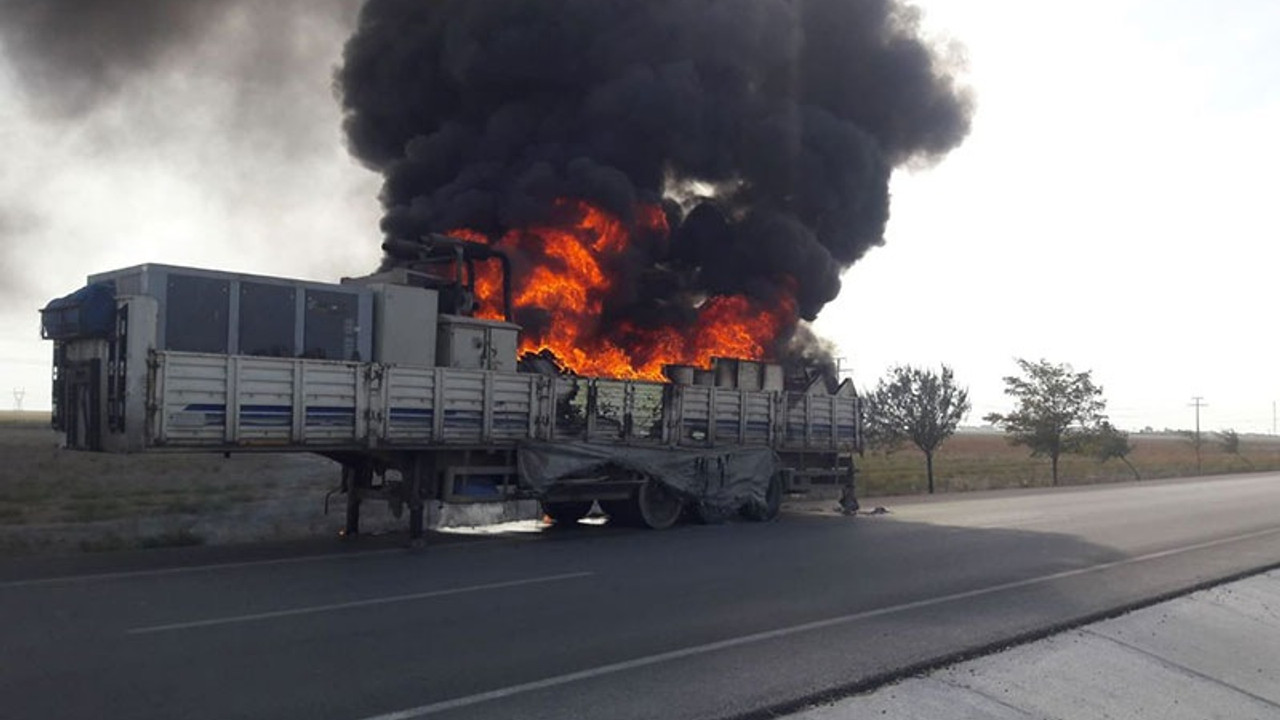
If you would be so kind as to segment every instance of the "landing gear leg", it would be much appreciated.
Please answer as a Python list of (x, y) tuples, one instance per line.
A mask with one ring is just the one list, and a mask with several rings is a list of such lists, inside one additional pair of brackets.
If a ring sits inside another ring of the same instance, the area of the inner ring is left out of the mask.
[(359, 535), (360, 514), (363, 490), (372, 486), (373, 468), (366, 463), (358, 465), (343, 465), (343, 485), (346, 491), (346, 511), (344, 537), (354, 539)]
[(412, 465), (412, 469), (407, 475), (404, 485), (405, 501), (407, 505), (409, 520), (409, 548), (414, 549), (420, 549), (425, 546), (424, 525), (425, 506), (423, 488), (424, 477), (429, 471), (429, 464), (418, 458)]
[(846, 482), (842, 485), (839, 506), (841, 513), (847, 515), (856, 515), (861, 506), (856, 498), (856, 467), (850, 457)]

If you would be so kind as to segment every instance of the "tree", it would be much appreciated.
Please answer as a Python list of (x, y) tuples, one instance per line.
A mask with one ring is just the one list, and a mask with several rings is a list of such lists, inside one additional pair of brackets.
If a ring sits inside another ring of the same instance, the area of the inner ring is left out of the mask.
[(893, 367), (865, 399), (865, 419), (871, 441), (877, 446), (893, 448), (905, 441), (911, 441), (925, 456), (929, 494), (935, 493), (933, 456), (940, 445), (955, 432), (957, 426), (970, 409), (967, 390), (956, 386), (952, 369), (943, 364), (940, 372), (908, 366)]
[(1240, 438), (1238, 433), (1232, 429), (1229, 429), (1218, 432), (1221, 449), (1228, 454), (1238, 454), (1240, 450)]
[(1142, 480), (1139, 472), (1127, 458), (1134, 448), (1127, 433), (1120, 430), (1107, 421), (1103, 419), (1088, 440), (1088, 444), (1093, 456), (1103, 463), (1113, 458), (1120, 459), (1132, 472), (1137, 480)]
[(1219, 432), (1219, 443), (1224, 453), (1233, 455), (1242, 460), (1251, 470), (1254, 467), (1251, 461), (1241, 454), (1241, 445), (1239, 433), (1232, 429), (1228, 429)]
[(1076, 373), (1069, 364), (1055, 364), (1043, 359), (1034, 363), (1024, 359), (1015, 359), (1023, 375), (1005, 377), (1005, 394), (1017, 399), (1017, 407), (1008, 414), (993, 413), (985, 416), (985, 420), (1001, 428), (1008, 434), (1011, 444), (1029, 447), (1033, 456), (1048, 456), (1051, 461), (1052, 483), (1057, 486), (1059, 459), (1062, 453), (1079, 450), (1105, 419), (1105, 401), (1102, 397), (1102, 388), (1093, 383), (1090, 372)]

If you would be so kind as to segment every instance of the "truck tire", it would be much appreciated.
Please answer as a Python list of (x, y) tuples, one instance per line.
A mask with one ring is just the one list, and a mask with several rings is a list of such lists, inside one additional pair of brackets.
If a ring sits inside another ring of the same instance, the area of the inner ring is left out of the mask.
[(659, 481), (650, 479), (639, 488), (635, 496), (639, 518), (646, 527), (656, 530), (663, 530), (675, 525), (683, 514), (684, 502), (680, 496)]
[(556, 525), (570, 526), (576, 523), (590, 512), (593, 501), (580, 501), (542, 502), (542, 509), (544, 514), (552, 519)]
[(775, 520), (780, 513), (783, 490), (783, 481), (780, 473), (772, 476), (766, 491), (765, 503), (752, 502), (743, 508), (742, 514), (748, 520), (756, 522), (765, 522)]

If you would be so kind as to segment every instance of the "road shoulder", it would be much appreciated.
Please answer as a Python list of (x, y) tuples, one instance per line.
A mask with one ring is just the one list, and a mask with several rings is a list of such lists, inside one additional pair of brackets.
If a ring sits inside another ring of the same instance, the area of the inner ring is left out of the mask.
[(1280, 683), (1275, 648), (1280, 647), (1280, 569), (1201, 591), (988, 656), (964, 662), (794, 715), (795, 720), (841, 720), (873, 716), (889, 718), (1036, 718), (1041, 717), (1102, 718), (1280, 718)]

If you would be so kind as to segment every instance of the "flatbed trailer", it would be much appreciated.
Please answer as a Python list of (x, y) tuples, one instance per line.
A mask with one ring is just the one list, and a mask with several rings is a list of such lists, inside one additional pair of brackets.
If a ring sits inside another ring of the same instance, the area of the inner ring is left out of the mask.
[[(470, 503), (535, 498), (556, 521), (576, 521), (596, 503), (617, 520), (663, 529), (690, 512), (711, 521), (739, 511), (757, 520), (774, 517), (783, 494), (804, 492), (816, 485), (837, 485), (851, 495), (861, 441), (859, 400), (848, 381), (835, 388), (818, 381), (801, 390), (783, 389), (780, 367), (740, 360), (721, 360), (705, 371), (672, 373), (680, 382), (622, 380), (520, 371), (514, 358), (516, 325), (443, 313), (438, 290), (383, 282), (386, 278), (333, 285), (149, 264), (91, 277), (88, 287), (44, 309), (43, 335), (54, 341), (54, 423), (69, 448), (105, 452), (311, 452), (341, 463), (347, 534), (358, 534), (362, 502), (384, 500), (395, 513), (407, 508), (411, 538), (421, 538), (425, 502)], [(272, 312), (281, 318), (268, 354), (256, 337), (274, 332), (262, 320)]]

